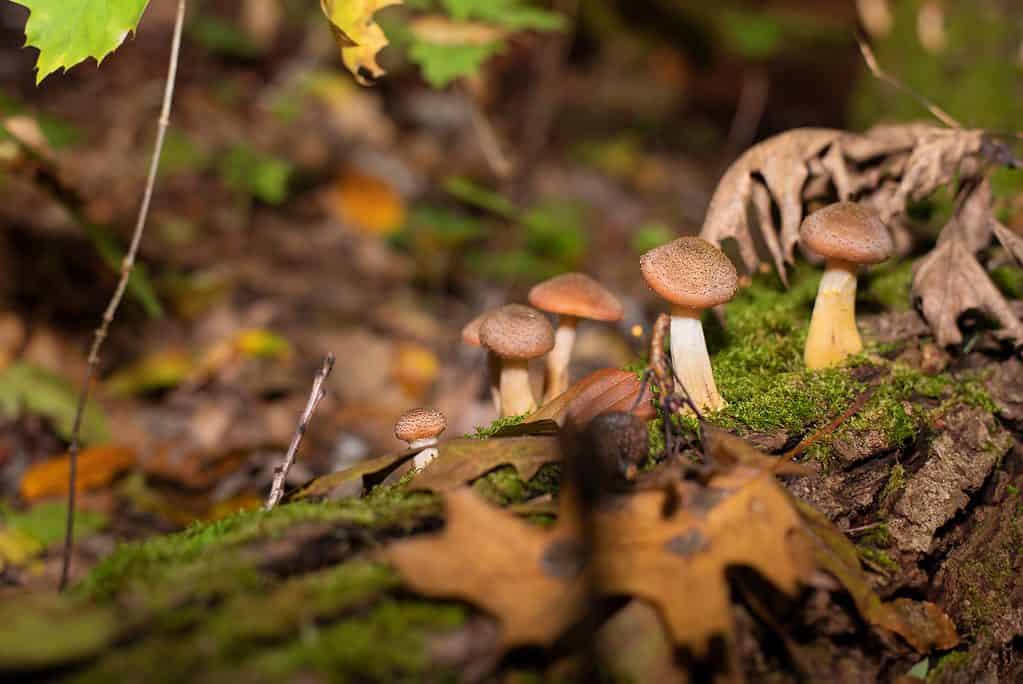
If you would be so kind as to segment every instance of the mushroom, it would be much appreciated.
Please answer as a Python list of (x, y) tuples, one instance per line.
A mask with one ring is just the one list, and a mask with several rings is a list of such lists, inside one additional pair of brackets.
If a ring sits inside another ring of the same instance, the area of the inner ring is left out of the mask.
[(651, 289), (671, 304), (670, 348), (673, 367), (683, 389), (695, 405), (704, 410), (715, 411), (725, 407), (725, 402), (719, 394), (714, 380), (701, 323), (702, 311), (733, 299), (738, 285), (738, 277), (735, 267), (725, 254), (712, 244), (699, 237), (682, 237), (645, 253), (640, 258), (641, 273)]
[(499, 382), (502, 412), (502, 417), (516, 416), (534, 411), (537, 407), (529, 382), (528, 361), (546, 354), (554, 345), (554, 334), (551, 325), (541, 313), (531, 307), (513, 304), (500, 307), (485, 318), (480, 327), (479, 335), (481, 343), (500, 358), (501, 365)]
[(402, 414), (395, 423), (395, 436), (409, 445), (409, 449), (423, 449), (414, 457), (413, 468), (421, 469), (431, 462), (439, 453), (436, 447), (439, 435), (445, 430), (447, 425), (444, 414), (438, 410), (422, 408), (414, 408)]
[[(487, 368), (490, 386), (491, 397), (497, 414), (501, 414), (501, 403), (499, 386), (500, 358), (490, 350), (486, 350), (487, 354)], [(483, 347), (479, 337), (479, 332), (482, 321), (492, 312), (488, 310), (478, 316), (468, 323), (461, 331), (461, 338), (464, 344), (476, 347)]]
[(558, 315), (554, 347), (547, 356), (543, 404), (566, 391), (569, 383), (568, 369), (575, 340), (577, 323), (580, 318), (610, 322), (621, 320), (623, 313), (622, 305), (616, 297), (599, 283), (585, 274), (572, 272), (556, 276), (533, 287), (528, 296), (529, 303), (538, 309)]
[(861, 205), (850, 202), (840, 202), (827, 206), (809, 215), (802, 223), (800, 233), (802, 244), (812, 252), (825, 258), (826, 269), (820, 283), (811, 319), (804, 355), (806, 366), (811, 369), (820, 369), (838, 364), (850, 355), (863, 351), (863, 345), (855, 320), (855, 303), (858, 266), (878, 263), (890, 257), (894, 245), (887, 229), (878, 216)]

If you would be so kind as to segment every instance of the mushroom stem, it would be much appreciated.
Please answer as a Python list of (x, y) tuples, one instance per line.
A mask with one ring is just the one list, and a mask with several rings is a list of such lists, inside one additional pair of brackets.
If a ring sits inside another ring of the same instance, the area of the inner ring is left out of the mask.
[(418, 470), (423, 468), (426, 466), (439, 455), (439, 451), (436, 446), (437, 440), (433, 440), (433, 445), (426, 448), (415, 456), (413, 460), (413, 467)]
[(705, 411), (718, 411), (727, 404), (717, 390), (710, 363), (702, 327), (700, 310), (681, 307), (675, 307), (672, 312), (670, 334), (670, 342), (672, 363), (682, 387), (696, 406)]
[(496, 413), (500, 416), (502, 411), (502, 406), (500, 388), (501, 359), (498, 355), (491, 351), (487, 350), (487, 358), (488, 378), (490, 386), (490, 392)]
[(502, 417), (516, 416), (532, 412), (537, 408), (536, 402), (530, 386), (528, 370), (528, 361), (519, 359), (503, 359), (500, 377), (500, 389), (502, 409)]
[(575, 341), (578, 318), (573, 316), (561, 315), (555, 333), (554, 346), (547, 356), (543, 402), (545, 404), (568, 389), (568, 368)]
[(855, 322), (856, 265), (838, 260), (829, 260), (818, 290), (809, 328), (804, 357), (808, 369), (823, 369), (840, 363), (847, 357), (863, 350), (863, 344)]

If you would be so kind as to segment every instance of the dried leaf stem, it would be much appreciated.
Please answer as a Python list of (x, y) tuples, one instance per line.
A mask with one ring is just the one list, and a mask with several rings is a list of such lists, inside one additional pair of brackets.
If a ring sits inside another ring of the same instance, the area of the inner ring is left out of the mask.
[(323, 384), (332, 371), (335, 361), (335, 355), (330, 353), (324, 359), (315, 377), (309, 398), (305, 407), (282, 464), (275, 468), (273, 481), (270, 493), (263, 509), (269, 511), (279, 503), (283, 497), (286, 480), (288, 472), (294, 463), (300, 443), (307, 430), (313, 414), (326, 393)]
[(78, 398), (69, 447), (69, 478), (66, 527), (59, 590), (63, 591), (68, 583), (74, 539), (74, 524), (76, 497), (77, 463), (81, 428), (86, 407), (98, 367), (100, 351), (122, 300), (132, 273), (147, 221), (155, 186), (160, 160), (168, 126), (175, 86), (185, 17), (186, 0), (178, 0), (177, 10), (171, 47), (168, 70), (154, 148), (148, 173), (147, 181), (130, 245), (122, 261), (119, 281), (94, 335), (88, 358), (88, 366)]

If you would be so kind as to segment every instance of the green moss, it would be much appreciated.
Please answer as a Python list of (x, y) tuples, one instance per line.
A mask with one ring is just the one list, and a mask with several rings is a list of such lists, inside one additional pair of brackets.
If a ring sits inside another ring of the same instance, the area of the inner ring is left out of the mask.
[(513, 466), (507, 465), (494, 470), (475, 481), (472, 488), (489, 500), (500, 505), (506, 505), (522, 502), (540, 495), (556, 492), (560, 481), (560, 466), (556, 464), (546, 464), (528, 481), (524, 481)]
[(912, 300), (910, 291), (911, 287), (914, 262), (907, 260), (893, 260), (877, 268), (871, 270), (862, 276), (859, 290), (860, 294), (859, 299), (871, 302), (875, 302), (893, 311), (905, 311), (911, 308)]
[(900, 567), (896, 561), (884, 550), (867, 546), (857, 546), (856, 549), (859, 556), (865, 563), (873, 568), (878, 570), (887, 575), (891, 575), (897, 573)]
[(172, 576), (177, 581), (185, 574), (201, 575), (205, 581), (214, 581), (221, 576), (231, 576), (232, 583), (251, 577), (248, 561), (238, 554), (247, 542), (284, 536), (293, 525), (309, 522), (322, 522), (372, 527), (390, 525), (434, 512), (439, 508), (434, 495), (387, 489), (363, 499), (349, 499), (333, 503), (317, 503), (297, 502), (279, 506), (271, 511), (244, 511), (212, 523), (197, 524), (178, 534), (156, 537), (137, 543), (122, 545), (96, 567), (78, 588), (81, 593), (97, 598), (111, 597), (128, 583), (158, 584)]
[(1015, 266), (1000, 266), (989, 273), (992, 279), (1004, 295), (1013, 299), (1023, 299), (1023, 268)]
[(900, 464), (894, 464), (890, 470), (888, 479), (880, 494), (880, 500), (882, 505), (886, 505), (892, 501), (904, 488), (906, 483), (906, 473), (904, 467)]
[(520, 415), (499, 418), (487, 426), (478, 426), (473, 433), (467, 433), (465, 437), (476, 439), (488, 439), (505, 427), (517, 425), (521, 424), (529, 414), (525, 413)]
[(284, 646), (268, 649), (250, 662), (250, 667), (262, 675), (283, 676), (306, 670), (314, 670), (330, 674), (333, 682), (364, 681), (421, 681), (428, 670), (432, 679), (440, 680), (442, 673), (432, 668), (425, 647), (425, 640), (428, 635), (455, 629), (464, 623), (466, 612), (461, 606), (420, 601), (388, 599), (377, 605), (365, 615), (324, 626), (309, 625), (296, 640)]
[(965, 651), (953, 651), (942, 656), (935, 665), (928, 673), (927, 678), (927, 682), (934, 682), (939, 681), (941, 677), (954, 670), (959, 668), (967, 663), (969, 659), (969, 654)]

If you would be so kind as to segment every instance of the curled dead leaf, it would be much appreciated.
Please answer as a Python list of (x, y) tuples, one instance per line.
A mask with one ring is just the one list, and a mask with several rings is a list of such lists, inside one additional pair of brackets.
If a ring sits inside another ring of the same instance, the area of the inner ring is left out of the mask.
[(425, 489), (439, 492), (452, 491), (502, 465), (512, 465), (523, 480), (529, 480), (547, 463), (559, 462), (562, 456), (558, 438), (554, 436), (528, 436), (524, 437), (491, 438), (486, 440), (468, 439), (458, 439), (442, 442), (439, 446), (439, 455), (418, 473), (414, 477), (409, 486), (413, 489)]
[(578, 426), (584, 425), (601, 413), (612, 411), (630, 411), (642, 419), (648, 420), (654, 417), (655, 412), (651, 402), (652, 396), (648, 383), (640, 400), (639, 395), (642, 384), (635, 373), (607, 367), (587, 375), (529, 417), (529, 423), (545, 420), (552, 420), (562, 426), (569, 419)]
[(321, 7), (329, 21), (342, 55), (343, 62), (360, 84), (367, 85), (384, 73), (376, 60), (377, 53), (388, 45), (389, 41), (381, 28), (374, 20), (374, 16), (377, 11), (389, 6), (400, 4), (402, 0), (321, 0)]

